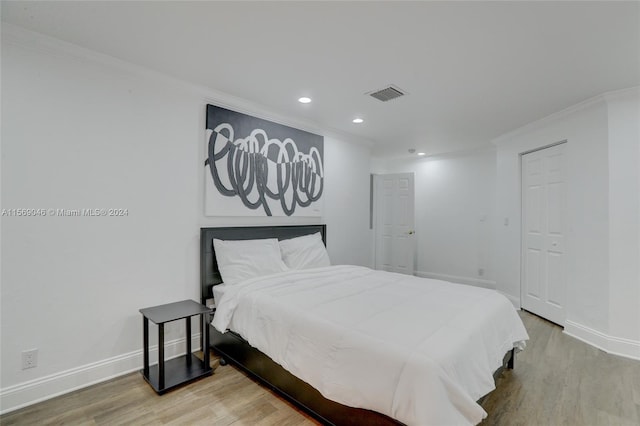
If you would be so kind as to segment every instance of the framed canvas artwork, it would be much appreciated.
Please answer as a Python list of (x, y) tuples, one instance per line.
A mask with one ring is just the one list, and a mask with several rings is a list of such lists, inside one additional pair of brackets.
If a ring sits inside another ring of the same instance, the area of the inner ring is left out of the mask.
[(212, 216), (323, 216), (324, 166), (324, 138), (318, 135), (227, 109), (213, 105), (207, 105), (206, 118), (205, 205), (205, 215)]

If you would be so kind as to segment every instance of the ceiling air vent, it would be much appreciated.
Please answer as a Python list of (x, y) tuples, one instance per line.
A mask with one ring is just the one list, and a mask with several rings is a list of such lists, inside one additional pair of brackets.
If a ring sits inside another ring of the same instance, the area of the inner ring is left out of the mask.
[(370, 96), (383, 102), (386, 102), (397, 98), (405, 95), (405, 92), (398, 88), (391, 85), (383, 89), (368, 93)]

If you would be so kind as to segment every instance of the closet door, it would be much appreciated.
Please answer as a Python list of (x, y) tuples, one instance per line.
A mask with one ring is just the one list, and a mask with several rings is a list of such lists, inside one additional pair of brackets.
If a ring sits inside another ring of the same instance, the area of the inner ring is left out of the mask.
[(523, 308), (560, 325), (565, 325), (566, 275), (565, 237), (566, 233), (566, 142), (554, 146), (522, 155), (522, 239), (523, 245), (522, 254), (521, 303)]

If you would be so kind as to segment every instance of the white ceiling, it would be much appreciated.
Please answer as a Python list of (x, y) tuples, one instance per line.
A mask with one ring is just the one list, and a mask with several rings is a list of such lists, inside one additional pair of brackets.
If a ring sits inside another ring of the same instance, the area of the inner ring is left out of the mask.
[[(636, 2), (248, 2), (2, 2), (2, 20), (183, 79), (256, 102), (278, 113), (372, 140), (376, 156), (403, 156), (411, 147), (433, 154), (487, 146), (492, 138), (604, 92), (640, 85), (640, 3)], [(384, 87), (391, 82), (410, 94), (384, 104), (364, 94)], [(297, 98), (306, 94), (314, 100), (310, 105), (298, 104)], [(350, 122), (356, 115), (366, 119), (360, 126)]]

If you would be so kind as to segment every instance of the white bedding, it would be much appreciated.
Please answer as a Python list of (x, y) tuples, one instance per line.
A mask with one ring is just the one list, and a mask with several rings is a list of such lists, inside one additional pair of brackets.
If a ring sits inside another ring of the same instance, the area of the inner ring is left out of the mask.
[(212, 324), (221, 332), (231, 328), (286, 369), (318, 390), (327, 398), (349, 406), (374, 410), (411, 425), (447, 425), (478, 424), (487, 414), (475, 401), (494, 389), (493, 372), (501, 365), (504, 354), (513, 347), (523, 349), (528, 336), (514, 308), (505, 297), (491, 290), (352, 266), (331, 266), (323, 268), (285, 272), (226, 286), (219, 300)]
[(212, 290), (214, 301), (214, 305), (218, 307), (218, 301), (221, 300), (224, 293), (225, 288), (226, 290), (226, 285), (224, 284), (213, 285)]

